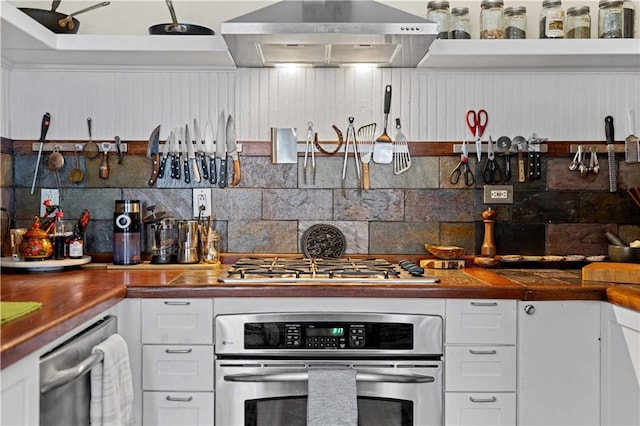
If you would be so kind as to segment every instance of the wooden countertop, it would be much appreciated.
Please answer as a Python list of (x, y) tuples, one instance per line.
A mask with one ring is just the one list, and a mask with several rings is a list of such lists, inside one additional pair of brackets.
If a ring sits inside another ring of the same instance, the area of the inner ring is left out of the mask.
[(640, 286), (614, 285), (606, 283), (582, 281), (580, 271), (465, 268), (461, 270), (429, 270), (442, 281), (436, 284), (394, 284), (384, 285), (358, 284), (248, 285), (228, 285), (217, 282), (218, 277), (229, 267), (224, 265), (214, 268), (151, 269), (147, 268), (109, 269), (103, 264), (93, 264), (86, 268), (68, 271), (32, 274), (3, 272), (0, 296), (1, 301), (32, 301), (44, 303), (41, 309), (1, 326), (1, 368), (5, 368), (21, 358), (52, 341), (116, 304), (126, 297), (154, 298), (167, 297), (183, 298), (190, 297), (362, 297), (405, 298), (470, 298), (536, 300), (606, 300), (640, 312)]

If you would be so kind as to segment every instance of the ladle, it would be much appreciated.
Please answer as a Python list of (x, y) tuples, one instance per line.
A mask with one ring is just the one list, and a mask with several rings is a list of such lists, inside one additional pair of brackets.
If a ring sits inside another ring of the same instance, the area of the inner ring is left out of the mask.
[(75, 147), (74, 156), (75, 154), (75, 168), (71, 169), (68, 174), (69, 180), (73, 183), (78, 183), (82, 182), (84, 175), (83, 171), (81, 170), (79, 166), (78, 151), (82, 149), (82, 145), (78, 144)]
[(97, 157), (99, 153), (99, 149), (97, 144), (92, 140), (92, 120), (90, 116), (87, 121), (89, 136), (89, 142), (85, 145), (83, 150), (86, 157), (90, 159), (93, 159)]
[(60, 180), (58, 172), (64, 165), (65, 161), (63, 155), (59, 151), (59, 147), (56, 146), (54, 150), (48, 158), (46, 163), (48, 168), (54, 172), (56, 181), (57, 188), (59, 191), (61, 187)]

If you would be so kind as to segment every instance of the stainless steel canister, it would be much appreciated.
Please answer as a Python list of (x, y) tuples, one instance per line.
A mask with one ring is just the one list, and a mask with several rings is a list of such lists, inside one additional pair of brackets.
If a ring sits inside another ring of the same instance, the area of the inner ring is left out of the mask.
[(184, 220), (178, 222), (177, 226), (178, 228), (178, 263), (199, 263), (198, 246), (199, 238), (198, 240), (199, 222), (194, 220)]

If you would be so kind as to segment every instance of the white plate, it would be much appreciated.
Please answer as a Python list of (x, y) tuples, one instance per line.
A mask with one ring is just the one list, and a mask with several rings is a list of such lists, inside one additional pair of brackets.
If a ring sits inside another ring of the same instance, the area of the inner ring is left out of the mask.
[(86, 255), (79, 259), (45, 260), (23, 261), (14, 261), (12, 257), (9, 256), (0, 258), (0, 267), (5, 268), (17, 269), (31, 272), (45, 272), (62, 270), (66, 268), (75, 267), (89, 263), (91, 261), (91, 257)]

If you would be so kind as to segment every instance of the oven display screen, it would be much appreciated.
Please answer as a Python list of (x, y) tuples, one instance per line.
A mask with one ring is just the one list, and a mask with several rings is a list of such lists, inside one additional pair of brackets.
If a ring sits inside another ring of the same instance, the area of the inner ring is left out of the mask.
[(344, 337), (345, 333), (343, 327), (319, 328), (312, 328), (310, 327), (305, 329), (306, 336), (311, 337)]

